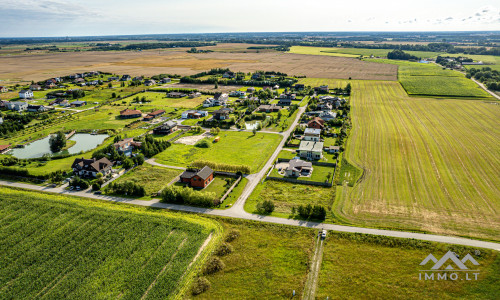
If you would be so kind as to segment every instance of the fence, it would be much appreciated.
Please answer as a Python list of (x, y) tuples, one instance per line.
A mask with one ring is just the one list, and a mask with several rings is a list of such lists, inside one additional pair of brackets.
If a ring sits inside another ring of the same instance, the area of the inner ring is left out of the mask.
[(331, 182), (319, 182), (313, 181), (299, 180), (291, 178), (283, 177), (267, 177), (266, 179), (278, 181), (288, 182), (292, 183), (308, 185), (323, 186), (327, 187), (331, 187), (333, 186)]
[(231, 192), (237, 185), (242, 179), (242, 176), (240, 176), (235, 182), (228, 190), (223, 196), (220, 200), (220, 203), (222, 203), (227, 197)]
[[(332, 163), (322, 162), (312, 161), (312, 165), (322, 166), (329, 167), (336, 167), (336, 163)], [(291, 159), (279, 158), (277, 159), (278, 163), (283, 162), (289, 162), (290, 160)]]
[(235, 173), (230, 172), (218, 171), (214, 171), (214, 175), (226, 176), (236, 178), (241, 177)]

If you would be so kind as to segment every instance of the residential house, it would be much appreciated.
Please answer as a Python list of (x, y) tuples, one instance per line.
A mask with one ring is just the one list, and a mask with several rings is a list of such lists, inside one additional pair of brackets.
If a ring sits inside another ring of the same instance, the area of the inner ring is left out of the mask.
[(82, 78), (78, 78), (74, 80), (73, 83), (76, 84), (85, 85), (85, 79)]
[(32, 84), (34, 85), (30, 85), (30, 90), (34, 91), (37, 90), (35, 91), (41, 90), (41, 86), (37, 84)]
[(261, 105), (258, 107), (258, 111), (260, 112), (264, 112), (268, 113), (273, 112), (277, 112), (282, 109), (282, 107), (275, 104), (272, 104), (268, 105)]
[(153, 129), (153, 133), (156, 135), (167, 135), (177, 130), (177, 123), (172, 121), (167, 121), (167, 122), (160, 126)]
[(0, 92), (8, 92), (8, 88), (4, 86), (0, 86)]
[(171, 81), (171, 79), (169, 78), (165, 78), (161, 79), (161, 81), (162, 84), (170, 83)]
[(150, 121), (164, 114), (165, 112), (165, 110), (157, 110), (153, 112), (147, 114), (147, 116), (142, 119), (145, 121)]
[(5, 100), (0, 100), (0, 108), (7, 108), (8, 106), (8, 104), (9, 102)]
[(292, 104), (292, 100), (288, 98), (280, 98), (278, 102), (278, 105), (283, 106), (291, 106)]
[(340, 146), (328, 146), (330, 147), (325, 147), (325, 151), (331, 154), (334, 153), (338, 153), (340, 150)]
[(272, 92), (272, 87), (270, 86), (264, 86), (261, 88), (265, 91), (266, 90), (271, 90)]
[(45, 85), (45, 88), (48, 89), (55, 88), (56, 86), (56, 84), (51, 81), (47, 81)]
[(216, 120), (225, 120), (229, 118), (230, 110), (220, 109), (213, 112), (213, 118)]
[(0, 145), (0, 154), (6, 154), (10, 148), (12, 146), (10, 145)]
[(129, 75), (123, 75), (120, 80), (121, 81), (128, 81), (132, 80), (132, 77)]
[(194, 92), (190, 93), (188, 97), (191, 99), (193, 99), (201, 96), (201, 93), (199, 92)]
[(168, 97), (173, 98), (180, 98), (188, 96), (184, 93), (180, 92), (169, 92), (167, 95)]
[(307, 141), (301, 141), (298, 152), (301, 158), (305, 158), (311, 160), (318, 160), (322, 158), (323, 156), (322, 152), (324, 143), (323, 142)]
[(114, 76), (110, 77), (109, 76), (108, 81), (117, 81), (121, 78)]
[(203, 101), (203, 107), (211, 107), (215, 106), (215, 99), (211, 98), (208, 98)]
[(304, 132), (304, 134), (302, 140), (308, 141), (312, 141), (319, 142), (321, 137), (320, 138), (321, 133), (321, 129), (310, 128), (306, 128)]
[(278, 90), (280, 86), (278, 85), (274, 85), (273, 88), (274, 90)]
[(79, 107), (83, 106), (88, 104), (87, 103), (86, 101), (78, 100), (76, 101), (74, 101), (68, 104), (71, 106), (74, 107)]
[(235, 97), (245, 96), (246, 94), (246, 92), (242, 91), (232, 91), (230, 94), (230, 96)]
[(56, 99), (50, 102), (49, 105), (53, 106), (56, 105), (64, 106), (68, 106), (69, 104), (68, 100), (67, 100), (63, 98), (56, 98)]
[(215, 101), (215, 105), (226, 105), (227, 102), (229, 98), (228, 94), (222, 93), (216, 93), (214, 96)]
[(250, 87), (246, 89), (248, 90), (245, 92), (250, 93), (254, 93), (255, 92), (255, 88), (254, 87)]
[(309, 128), (320, 129), (320, 130), (324, 129), (325, 125), (324, 126), (325, 122), (322, 118), (316, 117), (310, 121), (308, 122), (307, 127)]
[(120, 118), (125, 119), (134, 118), (138, 118), (142, 116), (142, 112), (140, 110), (136, 110), (127, 109), (120, 111)]
[(228, 78), (231, 79), (235, 77), (234, 72), (228, 71), (224, 73), (222, 77), (224, 78)]
[(337, 114), (334, 112), (328, 111), (324, 111), (319, 114), (319, 116), (320, 118), (326, 121), (334, 120), (335, 119)]
[(296, 90), (303, 90), (305, 89), (305, 85), (303, 84), (296, 84), (292, 87)]
[(200, 188), (204, 188), (210, 184), (213, 180), (214, 176), (214, 171), (210, 167), (206, 166), (199, 170), (189, 170), (189, 169), (185, 171), (180, 175), (180, 179), (182, 183), (188, 183), (191, 187)]
[(28, 90), (21, 90), (19, 93), (19, 97), (22, 99), (32, 99), (34, 97), (33, 92), (34, 91)]
[(254, 73), (253, 75), (252, 73), (251, 79), (257, 80), (261, 78), (262, 76), (262, 74), (260, 73)]
[(7, 104), (7, 108), (10, 110), (21, 112), (26, 111), (28, 107), (28, 103), (24, 102), (8, 102)]
[(47, 110), (43, 105), (28, 105), (27, 110), (29, 112), (43, 112)]
[(137, 76), (133, 78), (132, 81), (142, 81), (143, 79), (143, 77), (141, 76)]
[(286, 167), (285, 172), (285, 176), (289, 177), (293, 177), (308, 176), (312, 173), (313, 168), (311, 162), (307, 162), (299, 159), (293, 159), (289, 161), (289, 165)]
[(321, 103), (317, 105), (317, 110), (324, 111), (331, 111), (333, 107), (332, 106), (330, 103)]
[(328, 85), (321, 85), (323, 86), (315, 87), (314, 89), (316, 92), (321, 93), (328, 93), (329, 91)]
[(156, 81), (153, 79), (149, 79), (151, 80), (146, 80), (144, 83), (145, 86), (151, 86), (156, 85)]
[(107, 158), (104, 157), (98, 160), (94, 159), (96, 158), (91, 159), (79, 158), (75, 159), (72, 165), (73, 173), (78, 176), (83, 177), (96, 177), (99, 172), (105, 176), (106, 175), (112, 172), (112, 163)]
[(195, 110), (188, 110), (183, 112), (182, 111), (181, 117), (184, 119), (197, 119), (208, 116), (208, 112), (207, 111)]
[(251, 97), (247, 99), (248, 101), (252, 102), (256, 102), (260, 103), (260, 99), (257, 97)]
[(128, 157), (130, 157), (131, 156), (134, 149), (142, 147), (141, 146), (141, 142), (137, 142), (132, 139), (134, 138), (126, 138), (122, 140), (113, 144), (114, 148), (116, 149), (118, 153), (123, 154)]

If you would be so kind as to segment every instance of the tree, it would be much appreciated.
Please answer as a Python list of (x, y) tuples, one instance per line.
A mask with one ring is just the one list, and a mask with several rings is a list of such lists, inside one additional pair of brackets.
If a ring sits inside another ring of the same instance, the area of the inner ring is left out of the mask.
[(256, 135), (257, 129), (254, 127), (252, 131), (253, 135), (255, 136)]
[(111, 86), (113, 86), (111, 82), (109, 84), (108, 82), (108, 87), (111, 88), (113, 87)]
[(275, 207), (274, 203), (270, 200), (266, 200), (262, 202), (259, 202), (257, 205), (257, 211), (260, 213), (270, 214), (271, 213), (274, 211)]
[(218, 81), (216, 81), (215, 84), (214, 88), (217, 89), (218, 89)]
[(61, 151), (66, 145), (66, 137), (65, 135), (61, 130), (54, 135), (51, 136), (49, 140), (50, 148), (50, 150), (54, 153)]
[(134, 164), (134, 162), (129, 158), (128, 158), (124, 160), (123, 163), (123, 167), (126, 169), (130, 169)]

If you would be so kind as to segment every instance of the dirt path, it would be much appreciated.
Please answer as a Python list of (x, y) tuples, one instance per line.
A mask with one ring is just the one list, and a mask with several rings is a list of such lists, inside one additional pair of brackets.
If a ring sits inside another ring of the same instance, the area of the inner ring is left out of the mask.
[(302, 299), (307, 300), (311, 300), (315, 299), (315, 295), (318, 282), (319, 273), (322, 261), (324, 245), (324, 241), (318, 233), (316, 244), (315, 251), (312, 259), (311, 266), (304, 289), (304, 291)]

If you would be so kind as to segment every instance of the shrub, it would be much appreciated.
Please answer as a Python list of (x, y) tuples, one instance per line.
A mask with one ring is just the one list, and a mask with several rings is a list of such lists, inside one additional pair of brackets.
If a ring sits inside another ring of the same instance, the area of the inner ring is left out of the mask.
[(233, 248), (230, 244), (224, 243), (222, 243), (218, 248), (215, 253), (218, 256), (224, 256), (229, 254), (233, 252)]
[(168, 186), (161, 192), (161, 202), (172, 203), (179, 203), (198, 206), (205, 207), (211, 207), (219, 204), (215, 193), (211, 192), (201, 192), (195, 191), (191, 188), (187, 187)]
[(210, 282), (204, 277), (198, 277), (195, 281), (193, 285), (192, 292), (193, 295), (198, 295), (208, 290), (211, 286)]
[(205, 275), (213, 274), (224, 269), (225, 268), (225, 264), (217, 257), (212, 257), (206, 264), (204, 268), (203, 273)]
[(275, 207), (274, 203), (270, 200), (266, 200), (262, 202), (259, 202), (257, 205), (257, 211), (262, 214), (269, 214), (273, 212), (275, 208)]
[(234, 229), (232, 229), (227, 235), (225, 239), (225, 242), (231, 242), (238, 238), (240, 236), (240, 232), (238, 230)]
[(204, 148), (210, 148), (211, 144), (211, 142), (207, 139), (203, 139), (199, 141), (195, 144), (195, 147)]
[(69, 185), (74, 187), (78, 187), (78, 186), (82, 189), (86, 189), (90, 186), (89, 185), (88, 181), (85, 180), (77, 176), (75, 176), (71, 181)]

